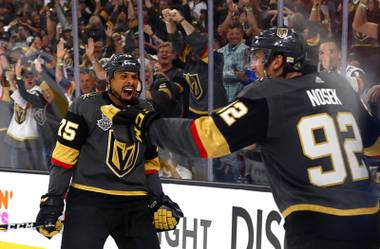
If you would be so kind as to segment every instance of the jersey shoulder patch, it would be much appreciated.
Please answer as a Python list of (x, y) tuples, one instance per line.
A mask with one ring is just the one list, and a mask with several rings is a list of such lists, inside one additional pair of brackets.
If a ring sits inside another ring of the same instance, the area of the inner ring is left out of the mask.
[(90, 92), (92, 93), (82, 94), (84, 95), (80, 96), (81, 100), (87, 100), (91, 98), (97, 96), (95, 95), (99, 95), (99, 93), (95, 92)]

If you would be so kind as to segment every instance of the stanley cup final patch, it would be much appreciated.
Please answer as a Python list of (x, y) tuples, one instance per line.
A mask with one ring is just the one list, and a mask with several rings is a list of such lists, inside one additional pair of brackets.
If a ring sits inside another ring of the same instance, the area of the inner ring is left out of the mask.
[(100, 128), (104, 131), (105, 131), (109, 130), (112, 126), (112, 122), (107, 116), (102, 113), (102, 118), (98, 120), (97, 119), (97, 124), (99, 128)]
[(280, 38), (282, 39), (288, 36), (288, 28), (277, 28), (276, 35)]

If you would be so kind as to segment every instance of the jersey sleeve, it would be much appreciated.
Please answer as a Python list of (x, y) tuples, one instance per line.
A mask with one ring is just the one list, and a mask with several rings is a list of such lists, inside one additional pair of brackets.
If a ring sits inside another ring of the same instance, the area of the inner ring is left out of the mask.
[(144, 155), (145, 160), (146, 160), (144, 164), (144, 173), (147, 175), (152, 174), (156, 174), (159, 172), (160, 168), (160, 163), (159, 161), (157, 147), (155, 146), (151, 146), (146, 148)]
[(87, 125), (83, 116), (80, 115), (77, 106), (81, 102), (75, 102), (65, 116), (61, 121), (58, 131), (58, 138), (52, 156), (52, 163), (56, 166), (67, 168), (71, 168), (75, 166), (78, 160), (80, 152), (80, 149), (86, 138), (87, 137), (88, 129)]
[(268, 109), (265, 99), (257, 100), (250, 100), (242, 98), (233, 102), (224, 108), (210, 116), (204, 116), (194, 120), (186, 119), (160, 119), (154, 122), (149, 131), (150, 138), (152, 143), (158, 146), (184, 156), (191, 157), (213, 158), (223, 156), (254, 143), (258, 142), (264, 138), (266, 134), (268, 119)]
[(200, 60), (201, 60), (205, 63), (208, 63), (208, 51), (207, 36), (198, 32), (199, 31), (195, 31), (190, 34), (191, 35), (185, 36), (186, 45), (187, 44), (188, 44), (193, 52), (194, 53), (198, 56)]

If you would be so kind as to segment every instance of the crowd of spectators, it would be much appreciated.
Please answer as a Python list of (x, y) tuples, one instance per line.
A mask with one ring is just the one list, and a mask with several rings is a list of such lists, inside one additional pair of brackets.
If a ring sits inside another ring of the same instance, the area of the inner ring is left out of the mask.
[[(78, 19), (80, 70), (80, 82), (74, 81), (71, 1), (66, 0), (44, 1), (0, 0), (0, 149), (1, 166), (19, 169), (49, 170), (49, 159), (60, 120), (75, 97), (75, 89), (79, 87), (81, 94), (107, 90), (107, 80), (103, 67), (113, 53), (129, 53), (139, 58), (138, 35), (144, 35), (145, 56), (145, 94), (166, 117), (196, 117), (208, 113), (208, 58), (207, 35), (207, 0), (143, 0), (144, 34), (138, 34), (137, 0), (78, 0)], [(214, 0), (214, 65), (213, 101), (215, 110), (233, 100), (245, 85), (254, 83), (256, 79), (249, 48), (253, 39), (262, 30), (276, 25), (279, 12), (277, 0)], [(341, 60), (340, 47), (342, 31), (342, 1), (332, 0), (284, 0), (284, 23), (304, 36), (308, 52), (308, 70), (341, 71)], [(353, 87), (370, 107), (380, 115), (377, 105), (380, 94), (380, 47), (378, 31), (380, 20), (379, 0), (354, 0), (349, 2), (348, 49), (348, 62), (345, 74)], [(218, 181), (266, 184), (265, 174), (260, 155), (260, 148), (253, 146), (213, 162), (213, 177)], [(210, 179), (206, 161), (185, 159), (161, 150), (160, 155), (165, 166), (163, 174), (174, 177), (201, 180)], [(162, 106), (160, 100), (169, 96), (162, 94), (169, 84), (171, 106)]]

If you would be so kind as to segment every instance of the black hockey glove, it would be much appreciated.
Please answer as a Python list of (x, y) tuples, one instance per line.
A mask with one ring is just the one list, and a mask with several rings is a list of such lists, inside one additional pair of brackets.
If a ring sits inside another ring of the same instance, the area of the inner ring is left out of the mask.
[(134, 107), (130, 107), (120, 111), (114, 116), (112, 120), (115, 137), (120, 141), (125, 142), (133, 141), (142, 143), (149, 146), (151, 145), (147, 133), (148, 129), (152, 122), (160, 116), (158, 112), (138, 109)]
[(64, 204), (63, 197), (49, 194), (44, 194), (46, 195), (41, 196), (40, 205), (40, 210), (38, 214), (36, 219), (36, 223), (41, 226), (37, 228), (37, 231), (49, 239), (53, 236), (59, 233), (63, 226), (61, 220), (57, 219), (62, 215)]
[(183, 213), (178, 204), (174, 202), (166, 195), (162, 195), (162, 197), (150, 203), (149, 207), (150, 207), (153, 213), (153, 223), (156, 230), (158, 232), (173, 230), (175, 229), (181, 217), (183, 217)]

